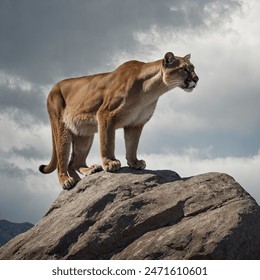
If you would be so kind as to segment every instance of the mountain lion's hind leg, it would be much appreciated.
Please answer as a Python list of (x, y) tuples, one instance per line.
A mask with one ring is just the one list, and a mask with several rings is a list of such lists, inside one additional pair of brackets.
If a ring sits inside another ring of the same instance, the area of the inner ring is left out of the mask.
[(63, 189), (70, 189), (74, 187), (78, 181), (78, 178), (70, 177), (68, 174), (68, 165), (69, 153), (71, 142), (71, 135), (70, 133), (63, 122), (57, 119), (55, 122), (55, 125), (57, 134), (56, 147), (57, 157), (57, 161), (58, 175), (60, 183)]
[(71, 159), (69, 165), (69, 174), (74, 177), (76, 173), (76, 175), (80, 180), (80, 178), (77, 173), (78, 172), (79, 172), (84, 175), (89, 175), (93, 173), (98, 172), (102, 170), (102, 166), (97, 164), (95, 164), (89, 167), (86, 164), (86, 159), (88, 155), (93, 142), (94, 137), (94, 133), (93, 135), (87, 136), (77, 136), (73, 135), (72, 144), (72, 154)]

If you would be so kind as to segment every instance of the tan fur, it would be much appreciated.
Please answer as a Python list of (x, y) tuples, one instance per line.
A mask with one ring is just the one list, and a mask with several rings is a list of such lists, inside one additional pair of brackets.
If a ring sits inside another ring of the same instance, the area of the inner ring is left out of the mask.
[[(100, 140), (100, 150), (104, 171), (117, 171), (121, 166), (120, 161), (116, 159), (114, 152), (115, 148), (115, 129), (124, 128), (127, 164), (132, 168), (142, 169), (146, 167), (144, 160), (138, 160), (136, 155), (139, 140), (144, 124), (152, 117), (159, 96), (175, 87), (180, 87), (188, 91), (193, 90), (188, 85), (197, 83), (198, 79), (193, 67), (189, 74), (189, 81), (183, 69), (192, 66), (188, 57), (176, 57), (171, 53), (166, 53), (164, 59), (148, 63), (137, 61), (128, 61), (112, 72), (63, 80), (56, 84), (48, 95), (47, 106), (51, 124), (53, 148), (51, 162), (47, 165), (40, 166), (41, 173), (50, 173), (57, 168), (59, 180), (64, 189), (72, 188), (80, 178), (76, 172), (86, 175), (102, 170), (100, 165), (86, 166), (86, 159), (92, 144), (95, 132), (99, 132)], [(71, 158), (69, 162), (69, 155), (71, 144), (72, 148)], [(190, 82), (191, 78), (195, 82)]]

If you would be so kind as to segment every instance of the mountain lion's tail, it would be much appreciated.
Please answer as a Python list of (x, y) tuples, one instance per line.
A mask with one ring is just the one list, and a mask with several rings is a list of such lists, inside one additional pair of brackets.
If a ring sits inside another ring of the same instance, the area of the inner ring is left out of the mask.
[(57, 162), (56, 147), (55, 142), (53, 129), (53, 125), (51, 119), (52, 118), (50, 118), (52, 130), (52, 156), (50, 161), (48, 165), (40, 165), (39, 167), (39, 171), (44, 174), (47, 174), (53, 172), (57, 167)]

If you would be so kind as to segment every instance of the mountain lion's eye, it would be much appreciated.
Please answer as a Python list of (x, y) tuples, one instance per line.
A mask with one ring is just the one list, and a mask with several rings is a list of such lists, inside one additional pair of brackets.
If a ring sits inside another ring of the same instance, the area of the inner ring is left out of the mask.
[(189, 72), (187, 68), (185, 68), (182, 70), (185, 75), (187, 75)]

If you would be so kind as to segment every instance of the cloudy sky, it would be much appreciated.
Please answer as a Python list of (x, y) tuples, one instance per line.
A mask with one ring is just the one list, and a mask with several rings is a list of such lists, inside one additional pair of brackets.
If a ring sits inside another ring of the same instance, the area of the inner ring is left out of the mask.
[[(177, 88), (161, 97), (155, 114), (144, 130), (139, 148), (140, 157), (146, 160), (148, 169), (171, 169), (183, 176), (190, 176), (211, 171), (231, 174), (260, 204), (260, 142), (260, 94), (258, 82), (260, 77), (260, 37), (258, 36), (260, 28), (260, 2), (256, 0), (199, 0), (195, 1), (181, 0), (79, 0), (75, 1), (49, 0), (42, 1), (28, 0), (1, 0), (0, 5), (0, 192), (0, 219), (7, 219), (16, 222), (37, 222), (61, 191), (56, 173), (45, 175), (38, 173), (38, 166), (49, 161), (51, 154), (51, 139), (50, 128), (45, 104), (47, 95), (53, 84), (61, 79), (112, 70), (121, 63), (130, 59), (149, 61), (161, 59), (168, 50), (181, 57), (190, 53), (200, 79), (198, 87), (190, 94)], [(124, 166), (124, 144), (122, 131), (117, 131), (116, 153)], [(97, 136), (88, 163), (100, 163)]]

